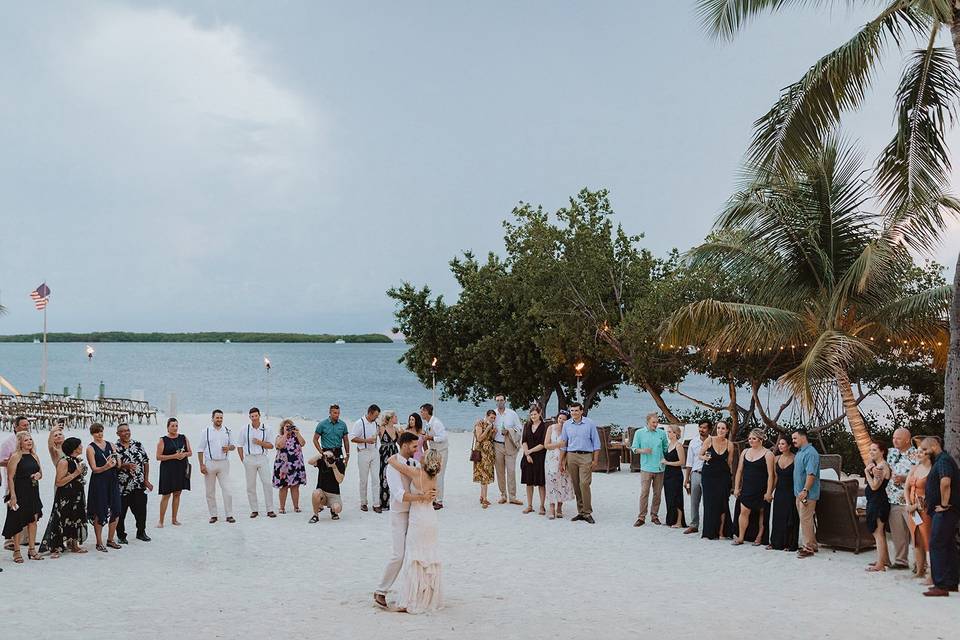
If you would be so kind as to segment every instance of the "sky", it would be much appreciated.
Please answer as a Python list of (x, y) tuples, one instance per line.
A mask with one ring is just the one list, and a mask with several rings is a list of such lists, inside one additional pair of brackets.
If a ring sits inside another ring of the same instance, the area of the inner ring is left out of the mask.
[[(699, 243), (733, 188), (755, 119), (818, 57), (847, 39), (869, 12), (799, 10), (757, 20), (732, 43), (714, 41), (700, 29), (691, 0), (647, 2), (221, 2), (209, 0), (122, 3), (94, 2), (14, 3), (6, 8), (0, 36), (0, 301), (9, 311), (0, 320), (0, 333), (36, 332), (42, 323), (27, 294), (44, 280), (50, 286), (49, 330), (389, 332), (394, 308), (384, 291), (406, 280), (455, 298), (447, 261), (466, 249), (482, 255), (503, 247), (501, 223), (520, 200), (555, 209), (583, 187), (609, 189), (620, 222), (658, 255)], [(849, 118), (843, 130), (873, 159), (892, 134), (892, 99), (902, 58), (890, 53), (865, 109)], [(937, 257), (952, 268), (960, 247), (960, 226), (954, 226)]]

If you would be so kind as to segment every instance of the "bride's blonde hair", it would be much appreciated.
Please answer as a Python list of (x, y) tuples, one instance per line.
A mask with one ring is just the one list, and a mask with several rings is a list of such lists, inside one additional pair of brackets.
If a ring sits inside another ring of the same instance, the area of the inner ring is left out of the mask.
[(384, 427), (389, 425), (391, 421), (396, 415), (396, 410), (386, 410), (382, 415), (379, 426), (383, 426)]
[(428, 450), (421, 460), (421, 466), (428, 476), (435, 477), (440, 471), (442, 464), (442, 456), (435, 450)]

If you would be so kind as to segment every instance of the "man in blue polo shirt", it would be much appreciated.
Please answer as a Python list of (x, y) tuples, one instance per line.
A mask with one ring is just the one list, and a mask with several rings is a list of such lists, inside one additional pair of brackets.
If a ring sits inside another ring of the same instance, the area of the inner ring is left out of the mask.
[(334, 403), (329, 410), (329, 417), (317, 424), (313, 438), (313, 443), (318, 452), (332, 451), (336, 457), (343, 457), (345, 463), (349, 461), (350, 454), (349, 437), (349, 429), (346, 423), (340, 419), (340, 406)]
[(600, 443), (597, 426), (593, 421), (583, 415), (583, 406), (579, 403), (574, 403), (570, 405), (572, 419), (565, 422), (561, 432), (561, 439), (566, 443), (561, 449), (560, 472), (569, 474), (577, 500), (578, 514), (570, 521), (584, 521), (590, 524), (596, 523), (592, 516), (591, 491), (592, 471), (598, 467)]
[(798, 558), (806, 558), (815, 554), (819, 548), (816, 538), (814, 517), (820, 493), (820, 455), (810, 443), (806, 429), (798, 428), (792, 434), (793, 446), (799, 450), (795, 457), (793, 483), (797, 509), (799, 515), (803, 544), (798, 553)]

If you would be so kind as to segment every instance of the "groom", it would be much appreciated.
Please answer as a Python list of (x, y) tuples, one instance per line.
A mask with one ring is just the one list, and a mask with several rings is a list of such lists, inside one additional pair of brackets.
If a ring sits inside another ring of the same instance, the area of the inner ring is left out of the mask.
[[(405, 493), (410, 489), (410, 480), (391, 467), (386, 466), (386, 477), (390, 492), (390, 516), (392, 535), (392, 556), (386, 568), (380, 584), (374, 594), (374, 602), (382, 608), (388, 608), (386, 596), (399, 574), (403, 563), (409, 518), (409, 503), (403, 500)], [(410, 466), (419, 466), (413, 456), (417, 448), (418, 436), (410, 432), (402, 432), (398, 439), (398, 460)]]

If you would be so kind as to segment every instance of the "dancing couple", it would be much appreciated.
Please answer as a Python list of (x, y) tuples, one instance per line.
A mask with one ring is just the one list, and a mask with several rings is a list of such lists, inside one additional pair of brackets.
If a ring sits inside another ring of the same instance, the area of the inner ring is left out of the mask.
[[(419, 463), (413, 458), (418, 445), (418, 435), (405, 431), (398, 438), (398, 453), (389, 458), (386, 477), (390, 492), (390, 513), (392, 537), (392, 556), (374, 596), (375, 603), (382, 608), (398, 612), (417, 613), (439, 609), (442, 605), (441, 566), (438, 556), (438, 516), (433, 504), (437, 494), (437, 481), (443, 462), (440, 454), (432, 449), (425, 454)], [(397, 582), (394, 604), (388, 604), (387, 596)]]

